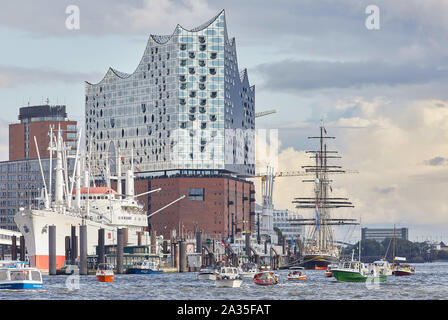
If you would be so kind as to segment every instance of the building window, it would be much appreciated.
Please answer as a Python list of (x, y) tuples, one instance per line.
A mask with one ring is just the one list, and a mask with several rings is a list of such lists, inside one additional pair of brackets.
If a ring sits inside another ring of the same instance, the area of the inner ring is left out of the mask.
[(190, 188), (189, 191), (189, 200), (196, 201), (204, 201), (204, 188)]

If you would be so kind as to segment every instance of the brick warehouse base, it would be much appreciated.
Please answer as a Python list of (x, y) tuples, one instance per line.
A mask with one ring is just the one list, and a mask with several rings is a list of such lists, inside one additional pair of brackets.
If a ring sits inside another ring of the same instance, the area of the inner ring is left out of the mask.
[[(207, 234), (214, 234), (218, 237), (226, 237), (232, 235), (232, 224), (234, 234), (240, 234), (244, 231), (255, 231), (255, 191), (253, 182), (231, 177), (223, 176), (210, 177), (206, 176), (178, 176), (174, 177), (146, 178), (136, 178), (135, 183), (135, 195), (154, 189), (161, 188), (160, 192), (150, 194), (139, 197), (138, 201), (142, 202), (147, 210), (151, 213), (183, 195), (187, 196), (182, 200), (165, 209), (150, 218), (151, 228), (156, 231), (157, 235), (163, 235), (165, 239), (170, 237), (171, 230), (176, 230), (177, 235), (192, 233), (196, 230), (201, 230)], [(116, 184), (112, 183), (112, 188), (116, 189)]]

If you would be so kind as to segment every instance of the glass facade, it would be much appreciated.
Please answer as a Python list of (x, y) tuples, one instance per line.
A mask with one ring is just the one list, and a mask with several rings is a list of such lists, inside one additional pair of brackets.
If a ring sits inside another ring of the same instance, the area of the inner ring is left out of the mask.
[(104, 167), (108, 161), (113, 173), (114, 167), (118, 147), (126, 170), (130, 166), (132, 149), (134, 161), (140, 172), (186, 169), (191, 170), (220, 170), (250, 176), (254, 174), (255, 152), (255, 88), (249, 85), (247, 71), (238, 71), (235, 39), (228, 39), (224, 10), (201, 26), (188, 31), (178, 25), (171, 36), (151, 35), (140, 63), (133, 74), (126, 74), (110, 68), (103, 79), (97, 84), (86, 83), (85, 91), (86, 143), (95, 166)]

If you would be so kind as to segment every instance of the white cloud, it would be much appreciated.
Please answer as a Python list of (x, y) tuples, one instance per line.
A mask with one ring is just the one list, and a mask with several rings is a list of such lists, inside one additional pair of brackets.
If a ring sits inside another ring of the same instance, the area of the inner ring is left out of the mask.
[[(355, 117), (340, 118), (328, 124), (328, 134), (337, 138), (334, 142), (329, 142), (329, 147), (340, 152), (342, 159), (336, 159), (336, 163), (347, 169), (358, 170), (359, 174), (333, 175), (333, 195), (349, 198), (356, 205), (354, 209), (334, 210), (333, 216), (353, 218), (361, 217), (363, 226), (370, 224), (388, 226), (395, 224), (404, 226), (411, 225), (431, 225), (435, 227), (448, 223), (448, 206), (446, 202), (446, 190), (448, 186), (448, 166), (444, 165), (448, 156), (448, 114), (447, 101), (433, 99), (408, 101), (400, 105), (380, 97), (370, 100), (357, 97), (337, 102), (341, 109), (356, 102), (359, 111)], [(300, 196), (312, 196), (312, 185), (303, 182), (301, 177), (295, 178), (277, 178), (274, 187), (274, 204), (276, 208), (294, 210), (293, 198)], [(303, 151), (292, 148), (286, 148), (279, 153), (279, 170), (284, 171), (301, 170), (300, 166), (313, 163)], [(346, 130), (343, 126), (360, 127), (356, 130)], [(258, 181), (257, 191), (261, 189)], [(408, 126), (410, 120), (414, 125)], [(312, 217), (312, 213), (308, 213), (308, 217)]]
[(216, 15), (217, 13), (215, 9), (211, 9), (206, 0), (182, 0), (179, 4), (171, 0), (143, 0), (143, 7), (137, 8), (134, 6), (125, 4), (119, 6), (123, 6), (123, 11), (125, 18), (130, 23), (130, 27), (135, 30), (154, 30), (159, 29), (160, 25), (167, 27), (172, 26), (174, 32), (174, 28), (179, 22), (184, 27), (188, 29), (195, 27)]

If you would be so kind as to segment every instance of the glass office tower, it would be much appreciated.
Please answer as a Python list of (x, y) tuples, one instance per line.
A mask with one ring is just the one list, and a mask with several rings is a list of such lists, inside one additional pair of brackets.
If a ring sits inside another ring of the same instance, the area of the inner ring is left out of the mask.
[(113, 175), (119, 148), (124, 171), (133, 161), (139, 172), (190, 170), (200, 170), (203, 174), (230, 173), (242, 176), (254, 175), (255, 153), (255, 88), (249, 84), (247, 70), (238, 70), (235, 39), (228, 39), (224, 10), (200, 27), (189, 30), (177, 25), (172, 35), (162, 36), (151, 35), (140, 63), (131, 75), (110, 68), (98, 84), (85, 83), (86, 146), (91, 153), (92, 164), (104, 169), (108, 162)]

